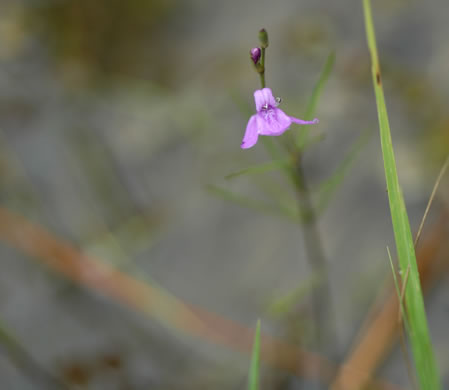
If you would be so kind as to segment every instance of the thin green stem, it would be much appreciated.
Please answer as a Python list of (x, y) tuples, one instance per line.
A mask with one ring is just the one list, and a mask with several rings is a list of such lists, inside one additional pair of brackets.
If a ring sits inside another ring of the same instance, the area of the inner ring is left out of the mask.
[(11, 362), (16, 368), (22, 372), (24, 376), (31, 380), (36, 384), (41, 384), (47, 389), (69, 389), (69, 385), (60, 377), (49, 371), (30, 355), (26, 349), (21, 345), (4, 325), (0, 320), (0, 336), (1, 354), (8, 356)]
[(259, 390), (259, 379), (260, 357), (260, 327), (261, 329), (260, 318), (257, 322), (252, 352), (251, 363), (249, 373), (248, 390)]
[(335, 340), (334, 319), (329, 281), (329, 276), (326, 258), (324, 252), (320, 235), (317, 224), (317, 215), (312, 202), (310, 192), (303, 168), (302, 163), (302, 159), (300, 156), (296, 163), (295, 170), (298, 201), (299, 208), (304, 212), (301, 222), (306, 255), (313, 275), (320, 275), (321, 285), (314, 289), (312, 293), (312, 299), (315, 328), (315, 341), (320, 352), (325, 352), (324, 349), (333, 350), (329, 347), (329, 343)]
[(266, 49), (262, 47), (261, 50), (260, 69), (259, 73), (261, 84), (261, 88), (265, 88), (266, 85), (265, 80), (265, 51)]

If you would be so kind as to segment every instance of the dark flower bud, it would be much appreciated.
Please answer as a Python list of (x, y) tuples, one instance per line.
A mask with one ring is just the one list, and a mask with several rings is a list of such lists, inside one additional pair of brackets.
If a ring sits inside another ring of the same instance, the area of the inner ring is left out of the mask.
[(261, 47), (263, 48), (267, 48), (268, 46), (268, 34), (266, 30), (265, 29), (261, 29), (259, 32), (259, 40), (261, 43)]
[(261, 55), (261, 49), (258, 47), (254, 48), (253, 47), (250, 51), (250, 55), (251, 59), (254, 63), (256, 65), (257, 65), (260, 59)]

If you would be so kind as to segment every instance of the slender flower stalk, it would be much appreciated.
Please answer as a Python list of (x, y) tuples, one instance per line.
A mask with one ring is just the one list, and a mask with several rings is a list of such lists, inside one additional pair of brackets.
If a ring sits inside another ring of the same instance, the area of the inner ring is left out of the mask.
[[(296, 148), (296, 144), (290, 144), (286, 139), (285, 149), (291, 156), (292, 165), (289, 173), (294, 183), (298, 202), (298, 206), (301, 211), (298, 223), (302, 226), (303, 237), (306, 254), (312, 273), (321, 277), (322, 285), (312, 291), (313, 320), (315, 329), (314, 340), (319, 351), (323, 353), (327, 352), (334, 353), (335, 336), (334, 321), (334, 315), (332, 307), (328, 268), (317, 223), (318, 219), (311, 197), (310, 191), (303, 168), (302, 151)], [(252, 115), (248, 122), (241, 146), (244, 149), (250, 148), (257, 143), (259, 135), (276, 136), (283, 134), (294, 123), (302, 125), (314, 124), (318, 123), (318, 119), (307, 121), (297, 118), (288, 115), (278, 107), (280, 103), (280, 99), (273, 96), (272, 90), (265, 85), (265, 51), (268, 46), (268, 35), (265, 29), (259, 31), (260, 47), (254, 48), (250, 51), (250, 56), (260, 77), (261, 89), (254, 92), (254, 96), (256, 108), (256, 114)]]
[(268, 47), (269, 43), (268, 35), (267, 31), (263, 28), (259, 31), (259, 40), (261, 44), (262, 49), (264, 49)]
[(265, 51), (269, 44), (267, 31), (264, 28), (259, 31), (259, 40), (261, 44), (261, 56), (259, 64), (260, 64), (258, 71), (260, 77), (262, 89), (266, 87), (265, 76)]
[(302, 210), (303, 219), (301, 219), (302, 231), (306, 255), (313, 275), (318, 275), (322, 283), (312, 291), (312, 306), (315, 327), (314, 332), (314, 339), (319, 352), (324, 353), (326, 352), (331, 354), (335, 353), (334, 347), (336, 338), (335, 329), (335, 321), (330, 288), (328, 266), (318, 226), (318, 218), (311, 197), (309, 186), (303, 169), (302, 156), (298, 156), (294, 169), (296, 177), (298, 207)]
[(261, 82), (261, 87), (264, 88), (265, 88), (266, 84), (265, 79), (265, 48), (262, 47), (261, 51), (260, 66), (259, 74)]

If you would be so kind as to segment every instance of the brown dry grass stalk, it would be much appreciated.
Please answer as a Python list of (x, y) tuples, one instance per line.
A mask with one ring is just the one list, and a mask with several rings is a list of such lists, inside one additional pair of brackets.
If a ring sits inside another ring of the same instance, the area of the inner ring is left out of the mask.
[[(41, 227), (28, 221), (24, 218), (5, 209), (0, 208), (0, 239), (37, 260), (41, 261), (53, 270), (78, 283), (157, 319), (170, 328), (212, 343), (228, 347), (250, 356), (254, 330), (198, 307), (185, 303), (166, 292), (134, 278), (92, 257), (87, 256), (66, 242), (56, 237)], [(319, 380), (327, 383), (336, 371), (337, 367), (323, 357), (306, 351), (265, 334), (261, 334), (261, 357), (264, 362), (272, 366), (309, 379)], [(357, 363), (353, 368), (345, 367), (353, 378), (366, 378), (366, 374)], [(397, 390), (400, 388), (384, 382), (371, 382), (376, 389)], [(386, 306), (393, 310), (395, 306)]]
[[(355, 342), (351, 352), (342, 366), (330, 389), (336, 390), (359, 390), (365, 388), (380, 365), (393, 347), (398, 335), (400, 323), (398, 319), (399, 304), (397, 295), (392, 286), (388, 286), (391, 292), (386, 300), (380, 306), (377, 301), (370, 310), (360, 333)], [(439, 222), (431, 229), (426, 239), (417, 250), (417, 256), (421, 282), (424, 291), (428, 290), (436, 279), (439, 273), (435, 268), (435, 259), (447, 236), (447, 215), (442, 215)], [(359, 374), (353, 375), (355, 369)], [(384, 291), (380, 294), (384, 297)]]

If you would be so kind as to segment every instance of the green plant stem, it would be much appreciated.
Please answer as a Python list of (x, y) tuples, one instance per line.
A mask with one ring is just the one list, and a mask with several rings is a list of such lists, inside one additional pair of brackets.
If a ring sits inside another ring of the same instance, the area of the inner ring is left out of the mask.
[[(298, 222), (302, 227), (303, 237), (307, 259), (313, 275), (319, 276), (322, 283), (312, 290), (313, 319), (315, 332), (314, 335), (314, 341), (316, 346), (320, 352), (335, 352), (332, 345), (335, 344), (335, 326), (329, 282), (329, 276), (327, 264), (317, 224), (317, 214), (313, 206), (309, 189), (302, 166), (302, 154), (298, 149), (287, 141), (283, 146), (292, 157), (293, 164), (287, 170), (288, 176), (295, 185), (297, 194), (298, 204), (298, 209), (305, 212), (298, 212), (299, 217)], [(265, 48), (261, 48), (261, 54), (259, 74), (262, 88), (265, 88)], [(325, 75), (320, 82), (322, 85), (327, 80), (328, 74), (333, 65), (335, 55), (332, 53), (325, 68)], [(314, 93), (313, 100), (315, 105), (321, 91), (321, 87), (318, 92)], [(309, 115), (313, 115), (314, 105), (309, 110)]]
[(261, 323), (258, 319), (255, 333), (250, 367), (248, 385), (248, 390), (259, 390), (259, 378), (260, 356), (260, 333)]
[(298, 157), (295, 168), (296, 183), (299, 208), (304, 211), (300, 223), (302, 226), (303, 237), (307, 259), (313, 275), (319, 275), (322, 283), (312, 290), (312, 299), (315, 330), (314, 336), (317, 347), (321, 352), (325, 352), (325, 348), (333, 352), (329, 344), (335, 340), (334, 322), (327, 264), (317, 224), (317, 215), (311, 200), (310, 192), (303, 169), (302, 158)]
[(265, 88), (266, 84), (265, 79), (265, 51), (266, 49), (262, 47), (261, 50), (260, 69), (259, 73), (261, 84), (261, 88)]
[(408, 282), (406, 283), (404, 278), (405, 303), (408, 316), (409, 330), (408, 334), (413, 355), (419, 383), (421, 390), (436, 390), (441, 389), (440, 379), (428, 327), (416, 258), (413, 240), (407, 213), (398, 177), (387, 110), (384, 95), (374, 27), (372, 17), (370, 0), (364, 0), (363, 4), (367, 42), (371, 57), (371, 65), (373, 83), (377, 108), (382, 151), (390, 209), (398, 257), (402, 275), (408, 275)]
[[(323, 283), (312, 290), (312, 299), (314, 323), (315, 334), (314, 335), (315, 343), (320, 352), (330, 351), (334, 352), (331, 343), (335, 342), (334, 319), (331, 301), (331, 295), (330, 291), (328, 269), (317, 224), (317, 214), (312, 204), (310, 192), (303, 169), (302, 162), (302, 154), (293, 146), (288, 143), (284, 145), (286, 150), (290, 153), (293, 158), (293, 168), (290, 176), (297, 189), (298, 209), (305, 212), (298, 212), (299, 218), (298, 222), (302, 227), (303, 236), (307, 259), (313, 275), (319, 275)], [(262, 89), (265, 87), (265, 48), (261, 48), (260, 70), (259, 72)], [(326, 69), (332, 66), (333, 62), (333, 55), (331, 55), (330, 65), (326, 66)], [(309, 115), (313, 115), (313, 106), (309, 111)], [(316, 101), (319, 94), (315, 93), (314, 100)]]
[(12, 364), (26, 377), (35, 384), (43, 385), (47, 389), (69, 389), (69, 386), (60, 378), (42, 366), (28, 352), (11, 334), (6, 328), (0, 320), (0, 342), (2, 353), (8, 356)]

